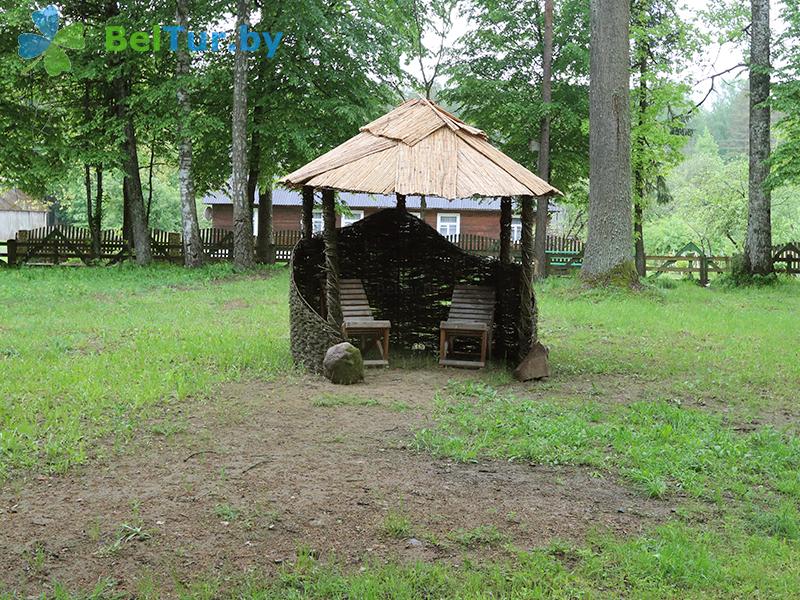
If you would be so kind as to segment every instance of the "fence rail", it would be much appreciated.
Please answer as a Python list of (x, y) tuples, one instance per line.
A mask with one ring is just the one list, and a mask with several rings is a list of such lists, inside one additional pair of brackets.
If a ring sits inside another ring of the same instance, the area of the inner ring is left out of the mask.
[[(15, 240), (0, 241), (0, 266), (20, 264), (40, 265), (89, 263), (94, 260), (106, 261), (109, 265), (133, 257), (132, 250), (118, 230), (103, 230), (101, 234), (99, 254), (94, 256), (90, 229), (68, 226), (51, 226), (18, 232)], [(695, 244), (687, 244), (682, 251), (674, 255), (652, 255), (646, 257), (646, 274), (654, 276), (670, 273), (698, 276), (701, 283), (707, 283), (710, 274), (729, 272), (731, 265), (731, 256), (705, 256)], [(549, 235), (547, 241), (548, 273), (555, 275), (566, 274), (580, 268), (583, 260), (584, 244), (578, 239)], [(211, 228), (199, 231), (206, 256), (215, 261), (231, 261), (233, 254), (233, 233), (228, 230)], [(184, 262), (181, 233), (151, 230), (151, 250), (155, 259), (178, 263)], [(448, 237), (450, 241), (467, 251), (486, 256), (496, 256), (499, 252), (499, 240), (474, 234), (462, 234)], [(800, 275), (800, 243), (788, 243), (773, 249), (773, 263), (777, 272)], [(282, 262), (291, 260), (293, 248), (302, 236), (301, 230), (280, 230), (273, 233), (273, 247), (276, 260)], [(517, 261), (522, 256), (519, 241), (512, 243), (512, 255)]]

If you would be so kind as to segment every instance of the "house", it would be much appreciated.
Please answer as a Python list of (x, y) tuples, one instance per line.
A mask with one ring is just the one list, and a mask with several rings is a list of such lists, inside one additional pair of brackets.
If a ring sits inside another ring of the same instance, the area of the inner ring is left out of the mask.
[[(445, 236), (471, 234), (498, 239), (500, 232), (499, 216), (501, 199), (478, 199), (468, 198), (452, 200), (436, 197), (427, 197), (424, 218), (425, 222)], [(379, 210), (396, 206), (396, 197), (387, 195), (340, 192), (339, 199), (349, 207), (349, 215), (337, 215), (337, 227), (347, 226)], [(275, 231), (286, 230), (297, 230), (301, 229), (302, 197), (300, 191), (277, 187), (273, 192), (273, 227)], [(233, 222), (233, 208), (229, 196), (224, 192), (214, 192), (204, 197), (202, 202), (206, 205), (205, 216), (216, 228), (231, 229)], [(419, 196), (407, 196), (406, 209), (417, 217), (422, 217), (421, 200)], [(512, 221), (512, 239), (517, 242), (521, 236), (521, 219), (516, 215)], [(316, 233), (323, 230), (322, 211), (314, 210), (313, 228)], [(560, 206), (550, 203), (550, 218), (561, 211)], [(254, 230), (257, 231), (257, 214), (254, 214)], [(317, 201), (321, 202), (321, 195), (318, 191)]]
[(0, 240), (14, 239), (19, 230), (29, 230), (47, 226), (48, 222), (48, 208), (44, 205), (18, 189), (11, 189), (4, 191), (0, 191)]

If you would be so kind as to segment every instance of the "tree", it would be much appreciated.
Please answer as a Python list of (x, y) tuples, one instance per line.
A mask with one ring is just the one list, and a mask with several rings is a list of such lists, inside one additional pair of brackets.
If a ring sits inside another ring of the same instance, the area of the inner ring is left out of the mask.
[(745, 246), (744, 267), (750, 274), (767, 274), (773, 272), (772, 259), (771, 206), (770, 190), (766, 187), (770, 169), (768, 163), (771, 145), (770, 134), (770, 26), (769, 17), (770, 11), (769, 0), (751, 0), (752, 21), (751, 26), (750, 67), (749, 182), (749, 204), (747, 238)]
[(467, 6), (466, 14), (472, 26), (470, 31), (458, 40), (446, 70), (452, 85), (439, 92), (439, 96), (452, 106), (461, 117), (485, 129), (494, 144), (515, 160), (533, 170), (537, 168), (542, 117), (548, 115), (550, 123), (549, 182), (567, 194), (588, 176), (588, 100), (589, 48), (588, 5), (584, 0), (559, 0), (553, 4), (552, 100), (547, 104), (542, 101), (542, 84), (544, 48), (543, 15), (540, 2), (519, 2), (515, 0), (477, 0)]
[(247, 197), (247, 76), (248, 62), (241, 35), (243, 29), (249, 26), (249, 9), (247, 0), (237, 0), (236, 45), (234, 56), (232, 134), (232, 180), (231, 187), (233, 206), (233, 234), (234, 238), (233, 261), (236, 269), (247, 269), (252, 267), (254, 262), (253, 232), (252, 225), (252, 210)]
[[(539, 176), (547, 182), (550, 178), (550, 117), (549, 112), (552, 99), (553, 26), (553, 0), (544, 0), (544, 22), (542, 68), (542, 89), (541, 96), (543, 108), (543, 112), (540, 122), (540, 128), (538, 166)], [(547, 266), (546, 242), (549, 202), (548, 197), (539, 197), (537, 201), (534, 242), (535, 246), (534, 251), (537, 268), (537, 276), (546, 278)]]
[(632, 167), (634, 216), (635, 266), (640, 277), (645, 275), (644, 212), (652, 195), (660, 202), (669, 201), (669, 194), (665, 181), (670, 169), (684, 158), (681, 151), (689, 138), (684, 123), (695, 107), (689, 100), (689, 86), (678, 81), (699, 48), (699, 34), (679, 16), (674, 0), (634, 0), (631, 4), (631, 36), (633, 40), (633, 72), (636, 83), (632, 89)]
[(771, 86), (774, 93), (772, 103), (775, 113), (782, 115), (775, 129), (779, 141), (773, 150), (770, 162), (770, 188), (774, 189), (786, 184), (800, 183), (800, 3), (785, 1), (782, 7), (782, 16), (785, 27), (775, 44), (777, 72), (775, 85)]
[(628, 0), (591, 0), (590, 89), (590, 187), (588, 233), (581, 274), (584, 280), (595, 283), (614, 281), (625, 285), (632, 284), (637, 279), (632, 259), (631, 178), (630, 143), (629, 64), (629, 34), (630, 8)]
[[(192, 113), (188, 79), (190, 72), (191, 59), (188, 50), (183, 49), (178, 52), (176, 73), (179, 80), (179, 86), (177, 92), (177, 101), (183, 118), (179, 121), (179, 172), (184, 260), (185, 266), (190, 267), (200, 266), (204, 259), (202, 242), (200, 238), (192, 168), (192, 141), (189, 131), (189, 122)], [(188, 31), (188, 12), (186, 0), (177, 0), (176, 9), (176, 22), (178, 26), (185, 27)]]

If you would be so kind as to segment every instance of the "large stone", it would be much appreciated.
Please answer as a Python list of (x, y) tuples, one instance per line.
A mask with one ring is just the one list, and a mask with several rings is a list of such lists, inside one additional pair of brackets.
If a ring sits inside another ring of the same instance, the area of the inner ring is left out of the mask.
[(327, 351), (323, 363), (323, 372), (326, 378), (336, 384), (350, 385), (364, 380), (364, 368), (363, 361), (360, 350), (348, 342), (343, 342), (330, 347)]
[(525, 381), (545, 378), (550, 376), (548, 357), (549, 353), (548, 348), (537, 341), (527, 355), (513, 373), (514, 377), (520, 381)]

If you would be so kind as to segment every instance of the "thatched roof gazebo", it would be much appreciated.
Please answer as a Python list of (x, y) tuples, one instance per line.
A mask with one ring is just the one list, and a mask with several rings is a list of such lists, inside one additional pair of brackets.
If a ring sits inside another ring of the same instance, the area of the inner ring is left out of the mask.
[[(284, 185), (303, 188), (303, 238), (294, 254), (292, 290), (292, 348), (296, 360), (317, 371), (327, 346), (341, 340), (342, 315), (339, 294), (339, 275), (363, 278), (383, 317), (392, 321), (392, 338), (403, 345), (428, 344), (446, 310), (446, 302), (455, 283), (470, 282), (493, 286), (497, 291), (497, 348), (511, 360), (518, 360), (536, 339), (536, 307), (532, 289), (534, 197), (561, 195), (558, 190), (492, 146), (484, 132), (467, 124), (427, 99), (412, 99), (363, 127), (356, 136), (281, 179)], [(405, 196), (414, 194), (452, 199), (476, 196), (501, 198), (501, 235), (500, 260), (467, 255), (428, 226), (405, 211)], [(397, 208), (382, 211), (338, 232), (335, 227), (335, 191), (397, 194)], [(522, 222), (522, 265), (511, 264), (512, 197), (519, 196)], [(323, 239), (312, 238), (312, 218), (315, 188), (322, 189)]]

